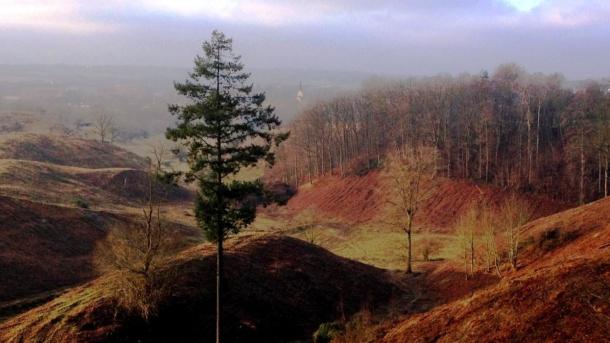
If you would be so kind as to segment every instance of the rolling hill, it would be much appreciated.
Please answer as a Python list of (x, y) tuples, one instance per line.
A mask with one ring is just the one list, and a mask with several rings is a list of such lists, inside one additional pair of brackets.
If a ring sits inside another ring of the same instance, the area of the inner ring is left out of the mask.
[[(299, 188), (297, 194), (287, 203), (286, 210), (289, 215), (310, 209), (322, 218), (352, 224), (384, 221), (388, 214), (388, 208), (392, 207), (392, 190), (395, 186), (391, 172), (385, 171), (374, 171), (362, 176), (347, 176), (343, 177), (336, 175), (325, 176), (317, 179), (311, 184), (307, 184)], [(495, 206), (516, 193), (491, 186), (481, 186), (473, 182), (441, 178), (431, 197), (422, 204), (420, 212), (416, 217), (416, 222), (419, 226), (428, 228), (433, 231), (442, 232), (450, 231), (459, 217), (478, 201)], [(541, 195), (529, 194), (516, 194), (521, 198), (529, 203), (534, 213), (535, 218), (546, 216), (568, 208), (570, 205)]]
[[(384, 305), (391, 298), (401, 294), (401, 290), (392, 280), (392, 276), (385, 271), (334, 255), (323, 249), (299, 240), (283, 236), (265, 235), (257, 237), (238, 237), (228, 241), (226, 260), (227, 284), (225, 333), (227, 342), (244, 342), (249, 341), (280, 342), (311, 337), (311, 333), (322, 323), (348, 316), (365, 307), (373, 308)], [(90, 342), (177, 341), (214, 340), (214, 245), (204, 244), (189, 249), (177, 256), (169, 268), (178, 275), (171, 297), (164, 301), (158, 317), (147, 325), (116, 308), (108, 293), (108, 285), (113, 283), (110, 275), (74, 289), (48, 303), (0, 324), (0, 340), (8, 342), (34, 341), (57, 342), (85, 341)]]
[(120, 168), (145, 169), (149, 165), (145, 159), (111, 144), (106, 144), (96, 141), (64, 136), (29, 133), (12, 133), (1, 135), (0, 140), (0, 159), (11, 159), (43, 162), (67, 166), (72, 166), (84, 168)]
[[(110, 229), (127, 229), (140, 219), (142, 205), (148, 193), (148, 174), (142, 169), (148, 165), (145, 159), (115, 146), (92, 141), (61, 136), (24, 133), (14, 134), (3, 135), (0, 139), (0, 254), (0, 317), (21, 311), (53, 292), (90, 280), (98, 275), (93, 265), (93, 252), (99, 242), (105, 239)], [(199, 239), (197, 230), (190, 228), (189, 218), (177, 218), (177, 214), (182, 214), (188, 209), (183, 205), (192, 195), (182, 187), (157, 187), (156, 194), (158, 199), (172, 205), (163, 210), (168, 220), (189, 243)]]

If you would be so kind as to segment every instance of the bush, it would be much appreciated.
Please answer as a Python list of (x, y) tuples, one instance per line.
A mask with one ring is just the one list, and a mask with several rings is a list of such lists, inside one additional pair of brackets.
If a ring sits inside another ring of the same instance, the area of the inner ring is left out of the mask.
[(73, 198), (72, 203), (77, 207), (84, 209), (88, 209), (89, 207), (89, 203), (85, 200), (79, 197), (75, 197), (77, 198)]
[(341, 327), (339, 323), (335, 322), (329, 323), (322, 323), (319, 327), (317, 331), (313, 335), (313, 343), (328, 343), (332, 341), (341, 331)]
[(558, 228), (555, 228), (545, 231), (535, 239), (536, 246), (542, 250), (546, 251), (550, 251), (567, 243), (573, 240), (578, 236), (576, 232), (568, 231), (563, 231)]

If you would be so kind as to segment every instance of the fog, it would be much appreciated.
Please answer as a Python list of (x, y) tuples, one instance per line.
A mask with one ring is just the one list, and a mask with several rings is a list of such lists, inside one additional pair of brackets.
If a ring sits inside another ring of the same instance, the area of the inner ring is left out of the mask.
[[(209, 37), (212, 30), (219, 29), (234, 38), (234, 50), (240, 54), (257, 88), (267, 93), (269, 103), (276, 107), (276, 112), (286, 124), (307, 105), (355, 90), (371, 79), (395, 79), (446, 74), (479, 73), (484, 70), (492, 71), (501, 63), (517, 63), (531, 73), (562, 73), (569, 82), (588, 79), (605, 80), (610, 76), (610, 5), (606, 1), (524, 0), (346, 1), (217, 0), (213, 1), (173, 0), (97, 1), (62, 0), (32, 1), (0, 0), (0, 112), (20, 111), (50, 115), (68, 127), (80, 120), (90, 120), (101, 113), (110, 114), (126, 130), (160, 133), (172, 122), (166, 105), (181, 101), (173, 89), (173, 82), (185, 79), (196, 55), (201, 53), (201, 43)], [(304, 93), (303, 102), (295, 99), (300, 87)]]
[(249, 68), (337, 71), (353, 71), (386, 75), (415, 76), (445, 73), (479, 72), (484, 69), (489, 70), (504, 62), (515, 62), (532, 72), (560, 72), (570, 79), (600, 78), (610, 75), (610, 43), (610, 3), (602, 0), (577, 1), (559, 0), (445, 0), (423, 1), (410, 0), (354, 1), (280, 1), (274, 0), (230, 1), (226, 0), (204, 1), (183, 0), (89, 1), (64, 0), (32, 1), (0, 0), (0, 64), (42, 64), (188, 67), (212, 29), (220, 29), (235, 39), (235, 48)]

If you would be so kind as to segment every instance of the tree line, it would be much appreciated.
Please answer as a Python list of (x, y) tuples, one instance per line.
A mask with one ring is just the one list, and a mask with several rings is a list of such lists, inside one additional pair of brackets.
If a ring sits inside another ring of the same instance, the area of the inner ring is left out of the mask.
[(437, 174), (450, 178), (468, 179), (505, 188), (543, 193), (560, 200), (582, 203), (608, 195), (608, 160), (610, 152), (610, 96), (600, 85), (592, 82), (576, 90), (565, 87), (565, 81), (561, 75), (529, 74), (516, 64), (499, 66), (491, 76), (486, 71), (479, 75), (447, 76), (399, 81), (371, 81), (359, 92), (316, 104), (304, 110), (290, 126), (291, 138), (277, 151), (278, 161), (270, 176), (296, 186), (322, 175), (335, 174), (343, 175), (368, 170), (380, 165), (389, 151), (404, 155), (412, 147), (429, 147), (435, 150), (435, 169)]

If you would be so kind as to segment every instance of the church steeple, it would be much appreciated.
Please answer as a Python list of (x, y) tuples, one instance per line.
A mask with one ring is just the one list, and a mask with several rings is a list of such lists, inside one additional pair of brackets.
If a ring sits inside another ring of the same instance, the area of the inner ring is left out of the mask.
[(302, 82), (300, 82), (299, 87), (299, 89), (296, 96), (296, 99), (299, 104), (302, 104), (303, 102), (304, 95), (302, 87)]

